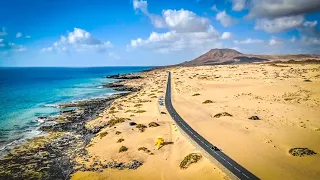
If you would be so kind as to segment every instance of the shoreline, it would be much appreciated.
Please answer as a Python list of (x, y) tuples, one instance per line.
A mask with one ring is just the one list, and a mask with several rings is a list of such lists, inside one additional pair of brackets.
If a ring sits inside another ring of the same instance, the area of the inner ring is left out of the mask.
[[(0, 178), (9, 179), (18, 179), (22, 177), (27, 178), (47, 178), (51, 179), (62, 178), (70, 178), (70, 175), (74, 170), (76, 156), (86, 155), (86, 146), (95, 135), (106, 125), (90, 129), (86, 128), (86, 122), (94, 119), (100, 115), (114, 100), (128, 95), (136, 89), (122, 85), (121, 89), (111, 88), (117, 91), (109, 96), (77, 101), (73, 101), (69, 103), (57, 104), (57, 108), (59, 108), (59, 114), (52, 116), (39, 116), (37, 120), (40, 124), (36, 130), (40, 132), (39, 136), (34, 137), (30, 139), (25, 138), (20, 140), (22, 144), (17, 144), (8, 150), (4, 147), (2, 156), (0, 158)], [(22, 166), (34, 161), (38, 164), (26, 168)], [(117, 80), (110, 83), (115, 83), (130, 80), (130, 77), (125, 80)], [(137, 73), (130, 73), (128, 74), (122, 74), (123, 77), (130, 76)], [(41, 159), (37, 158), (41, 154)], [(65, 168), (60, 168), (61, 164)], [(58, 158), (60, 162), (57, 161)]]

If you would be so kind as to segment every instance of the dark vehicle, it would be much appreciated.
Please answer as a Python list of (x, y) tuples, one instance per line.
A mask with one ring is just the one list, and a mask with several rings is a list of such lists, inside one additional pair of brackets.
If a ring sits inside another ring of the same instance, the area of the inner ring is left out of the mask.
[(215, 151), (219, 151), (219, 150), (216, 146), (212, 146), (211, 149)]

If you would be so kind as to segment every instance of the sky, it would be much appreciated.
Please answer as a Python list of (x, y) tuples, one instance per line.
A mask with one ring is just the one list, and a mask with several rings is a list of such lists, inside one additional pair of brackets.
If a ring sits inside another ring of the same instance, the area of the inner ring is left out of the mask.
[(320, 0), (178, 0), (76, 0), (5, 0), (0, 2), (0, 67), (14, 66), (25, 67), (40, 67), (44, 66), (63, 67), (112, 66), (151, 66), (175, 64), (193, 59), (213, 48), (228, 48), (237, 50), (243, 53), (260, 54), (320, 54)]

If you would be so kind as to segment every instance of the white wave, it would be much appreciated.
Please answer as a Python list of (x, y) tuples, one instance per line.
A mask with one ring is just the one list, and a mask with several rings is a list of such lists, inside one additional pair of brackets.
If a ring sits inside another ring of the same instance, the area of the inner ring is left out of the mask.
[(58, 108), (60, 106), (57, 104), (46, 104), (43, 106), (48, 107), (53, 107)]

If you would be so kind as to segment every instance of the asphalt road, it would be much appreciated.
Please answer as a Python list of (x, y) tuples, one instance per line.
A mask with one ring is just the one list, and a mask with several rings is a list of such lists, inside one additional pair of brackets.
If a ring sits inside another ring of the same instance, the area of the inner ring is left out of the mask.
[(179, 115), (174, 108), (172, 104), (171, 97), (171, 74), (172, 73), (168, 72), (168, 77), (166, 93), (165, 98), (165, 105), (169, 113), (178, 126), (195, 142), (204, 150), (211, 156), (216, 159), (219, 163), (227, 169), (237, 177), (242, 180), (249, 180), (247, 179), (253, 180), (260, 179), (257, 177), (246, 169), (233, 160), (228, 156), (218, 149), (218, 150), (212, 147), (216, 147), (209, 142), (189, 126)]

